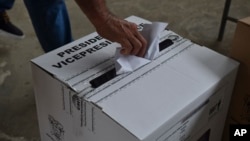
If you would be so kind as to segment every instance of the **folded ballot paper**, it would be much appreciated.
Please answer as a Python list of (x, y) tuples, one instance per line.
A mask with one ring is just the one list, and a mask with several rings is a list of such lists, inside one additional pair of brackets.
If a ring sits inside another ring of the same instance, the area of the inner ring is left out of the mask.
[(145, 24), (141, 32), (142, 36), (147, 40), (147, 51), (144, 57), (138, 57), (134, 55), (124, 55), (120, 54), (120, 52), (121, 48), (117, 48), (115, 56), (115, 62), (116, 74), (121, 74), (134, 71), (135, 70), (148, 63), (156, 57), (157, 57), (159, 53), (160, 33), (167, 27), (167, 23), (158, 22), (154, 22), (151, 24)]

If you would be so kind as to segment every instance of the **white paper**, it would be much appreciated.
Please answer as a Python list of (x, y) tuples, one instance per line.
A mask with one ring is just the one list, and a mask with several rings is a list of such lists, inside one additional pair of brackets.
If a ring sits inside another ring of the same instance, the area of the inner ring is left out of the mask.
[(159, 37), (162, 31), (166, 28), (167, 24), (167, 23), (158, 22), (154, 22), (151, 24), (144, 24), (143, 29), (141, 32), (142, 36), (147, 40), (147, 51), (144, 57), (144, 58), (133, 55), (124, 55), (120, 54), (120, 49), (122, 48), (117, 48), (115, 56), (115, 63), (116, 73), (119, 74), (130, 72), (131, 72), (150, 62), (152, 60), (156, 58), (154, 57), (157, 57), (159, 53), (159, 47), (160, 37)]
[(134, 56), (135, 55), (130, 55), (126, 56), (121, 54), (120, 53), (121, 48), (117, 48), (115, 56), (115, 62), (116, 74), (121, 74), (133, 71), (146, 64), (150, 62), (150, 60), (140, 57)]

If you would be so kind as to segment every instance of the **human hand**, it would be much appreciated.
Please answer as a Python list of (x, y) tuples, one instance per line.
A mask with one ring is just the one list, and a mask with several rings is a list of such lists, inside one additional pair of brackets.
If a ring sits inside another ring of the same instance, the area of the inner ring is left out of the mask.
[(95, 27), (98, 33), (98, 34), (107, 39), (111, 41), (120, 43), (122, 47), (121, 52), (121, 54), (128, 55), (135, 55), (141, 57), (145, 56), (147, 42), (142, 35), (138, 32), (136, 24), (118, 18), (112, 15), (111, 15), (107, 18), (106, 22)]

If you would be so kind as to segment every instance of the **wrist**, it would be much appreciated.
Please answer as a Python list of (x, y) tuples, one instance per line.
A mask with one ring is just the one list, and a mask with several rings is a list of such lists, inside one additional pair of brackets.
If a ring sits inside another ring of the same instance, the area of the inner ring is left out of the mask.
[(111, 16), (110, 12), (106, 11), (108, 12), (102, 13), (97, 13), (88, 17), (91, 22), (94, 26), (96, 28), (100, 27), (100, 26), (105, 24), (112, 18), (112, 14)]

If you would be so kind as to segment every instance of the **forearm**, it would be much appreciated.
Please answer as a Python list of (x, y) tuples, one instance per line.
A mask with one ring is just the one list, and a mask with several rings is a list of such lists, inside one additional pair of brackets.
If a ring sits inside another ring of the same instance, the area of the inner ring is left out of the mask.
[(104, 23), (107, 22), (108, 19), (111, 14), (106, 6), (105, 0), (75, 0), (78, 5), (80, 8), (88, 18), (92, 24), (96, 27), (99, 25)]

